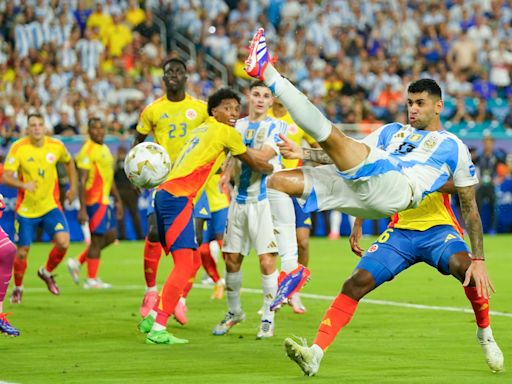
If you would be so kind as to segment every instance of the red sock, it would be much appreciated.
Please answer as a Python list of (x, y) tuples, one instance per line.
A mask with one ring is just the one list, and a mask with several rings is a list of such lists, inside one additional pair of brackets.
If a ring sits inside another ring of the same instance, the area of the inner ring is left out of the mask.
[(483, 297), (479, 297), (477, 292), (476, 287), (464, 287), (464, 291), (472, 306), (475, 316), (477, 325), (481, 328), (485, 328), (489, 326), (490, 322), (489, 313), (489, 301)]
[(219, 272), (218, 274), (216, 263), (214, 259), (211, 254), (210, 249), (209, 243), (202, 243), (199, 249), (202, 265), (210, 278), (216, 283), (220, 280)]
[(182, 297), (187, 298), (189, 293), (193, 286), (197, 272), (201, 266), (201, 258), (200, 254), (198, 250), (193, 250), (193, 272), (186, 285), (183, 292)]
[(87, 270), (88, 278), (93, 279), (97, 278), (97, 274), (100, 262), (100, 258), (87, 258)]
[(90, 247), (86, 247), (79, 256), (78, 259), (77, 259), (81, 266), (82, 265), (87, 261), (87, 255), (89, 248)]
[(174, 266), (163, 287), (160, 296), (160, 300), (158, 304), (155, 308), (157, 312), (156, 322), (161, 325), (166, 326), (168, 317), (173, 313), (179, 299), (182, 295), (185, 287), (190, 279), (194, 274), (194, 251), (191, 249), (182, 249), (171, 252), (174, 260)]
[(316, 337), (314, 343), (321, 347), (324, 352), (334, 340), (339, 331), (350, 322), (359, 302), (341, 293), (335, 299), (326, 313), (321, 323)]
[(14, 275), (14, 285), (18, 287), (22, 286), (23, 282), (23, 278), (27, 267), (27, 259), (19, 259), (17, 256), (14, 261), (13, 267)]
[(54, 246), (50, 252), (48, 258), (47, 262), (45, 267), (48, 272), (52, 272), (60, 263), (66, 254), (68, 248), (64, 249), (60, 249), (56, 247), (58, 246)]
[(156, 280), (158, 267), (162, 252), (162, 245), (158, 242), (150, 242), (146, 236), (144, 248), (144, 272), (146, 284), (147, 287), (152, 287), (156, 286)]

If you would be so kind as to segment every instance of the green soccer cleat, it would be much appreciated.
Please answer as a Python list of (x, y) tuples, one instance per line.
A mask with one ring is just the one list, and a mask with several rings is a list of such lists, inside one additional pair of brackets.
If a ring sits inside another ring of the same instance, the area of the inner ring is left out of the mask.
[(155, 320), (156, 319), (151, 316), (148, 316), (139, 322), (138, 326), (138, 330), (142, 333), (146, 334), (150, 332)]
[(189, 342), (188, 340), (184, 339), (180, 339), (169, 333), (165, 330), (157, 331), (151, 330), (147, 335), (146, 340), (146, 344), (165, 344), (169, 345), (176, 344), (185, 344)]

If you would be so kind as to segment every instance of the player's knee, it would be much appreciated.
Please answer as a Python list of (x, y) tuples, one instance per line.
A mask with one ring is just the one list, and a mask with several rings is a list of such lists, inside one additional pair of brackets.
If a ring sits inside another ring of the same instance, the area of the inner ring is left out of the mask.
[(20, 246), (17, 250), (16, 258), (20, 260), (25, 260), (27, 257), (29, 251), (29, 247), (24, 246)]
[(450, 273), (460, 281), (464, 281), (466, 272), (470, 265), (471, 265), (471, 261), (468, 252), (460, 252), (451, 256), (448, 263)]
[(307, 238), (298, 238), (297, 240), (297, 244), (300, 251), (307, 251), (309, 246), (309, 238), (305, 237)]
[(234, 273), (240, 271), (241, 265), (241, 263), (238, 258), (235, 257), (229, 254), (225, 254), (225, 258), (226, 270), (227, 272)]
[(370, 272), (366, 271), (367, 270), (358, 269), (355, 273), (346, 280), (344, 284), (341, 292), (355, 300), (359, 300), (363, 297), (375, 287), (375, 282), (373, 277)]
[(155, 225), (149, 225), (148, 231), (148, 235), (147, 236), (149, 241), (152, 242), (157, 242), (160, 240), (159, 237), (157, 229)]

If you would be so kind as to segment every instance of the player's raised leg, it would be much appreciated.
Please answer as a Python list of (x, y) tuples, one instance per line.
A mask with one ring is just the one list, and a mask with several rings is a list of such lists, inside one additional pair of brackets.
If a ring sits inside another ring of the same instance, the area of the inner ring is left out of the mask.
[(251, 44), (249, 56), (247, 60), (245, 69), (248, 74), (263, 81), (282, 102), (289, 112), (295, 122), (315, 139), (332, 159), (334, 163), (340, 171), (346, 171), (357, 167), (368, 157), (369, 149), (366, 145), (347, 136), (337, 129), (333, 125), (305, 96), (286, 79), (282, 77), (272, 64), (265, 39), (264, 31), (261, 27), (256, 33)]

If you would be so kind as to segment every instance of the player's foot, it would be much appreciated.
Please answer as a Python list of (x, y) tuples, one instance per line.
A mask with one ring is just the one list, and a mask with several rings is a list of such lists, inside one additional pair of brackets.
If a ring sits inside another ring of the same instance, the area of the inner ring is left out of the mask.
[(169, 333), (165, 330), (157, 331), (152, 330), (147, 334), (146, 339), (146, 344), (164, 344), (168, 345), (177, 344), (185, 344), (189, 342), (188, 340), (184, 339), (180, 339)]
[(140, 321), (138, 325), (138, 329), (141, 333), (145, 333), (146, 334), (150, 332), (153, 325), (155, 321), (155, 318), (151, 316), (146, 316), (145, 318)]
[(328, 239), (331, 240), (338, 240), (340, 237), (339, 233), (334, 232), (330, 232), (328, 236)]
[(20, 335), (20, 331), (16, 328), (10, 324), (7, 318), (7, 314), (5, 313), (0, 313), (0, 333), (7, 335), (7, 336), (16, 337)]
[(154, 307), (159, 299), (158, 292), (154, 291), (147, 291), (144, 296), (140, 309), (140, 313), (143, 318), (145, 318)]
[(477, 328), (477, 341), (481, 346), (485, 356), (488, 365), (490, 369), (494, 372), (498, 372), (504, 370), (504, 359), (503, 354), (493, 337), (491, 328), (490, 326), (486, 328)]
[(43, 280), (46, 284), (48, 289), (52, 294), (56, 295), (60, 295), (60, 290), (57, 285), (55, 281), (54, 276), (46, 272), (42, 266), (40, 269), (39, 267), (37, 274), (39, 278)]
[(273, 337), (274, 333), (274, 325), (272, 321), (266, 320), (262, 320), (260, 326), (259, 330), (256, 337), (257, 339), (261, 339)]
[(108, 283), (103, 282), (100, 278), (96, 278), (92, 279), (91, 278), (87, 278), (83, 285), (84, 290), (85, 289), (111, 289), (112, 285)]
[(277, 61), (273, 58), (270, 58), (266, 44), (264, 29), (263, 28), (259, 28), (253, 38), (250, 45), (249, 50), (249, 55), (246, 61), (244, 69), (247, 74), (252, 77), (263, 81), (264, 77), (263, 73), (268, 64)]
[(188, 309), (185, 303), (181, 302), (183, 301), (178, 301), (173, 314), (175, 319), (179, 324), (184, 325), (187, 323), (186, 313)]
[(241, 312), (236, 314), (228, 311), (224, 318), (221, 322), (216, 325), (212, 331), (212, 334), (218, 336), (225, 335), (232, 327), (241, 322), (245, 320), (245, 313)]
[(74, 283), (79, 286), (80, 280), (80, 264), (77, 260), (73, 258), (69, 258), (67, 261), (67, 267), (70, 274)]
[(300, 265), (283, 278), (279, 284), (277, 293), (275, 298), (270, 307), (270, 310), (274, 311), (282, 304), (286, 302), (290, 297), (300, 290), (303, 286), (310, 278), (310, 270), (306, 267)]
[(23, 289), (21, 287), (17, 287), (15, 286), (11, 294), (10, 301), (11, 304), (21, 304), (22, 300), (23, 293)]
[(213, 292), (211, 296), (211, 299), (215, 299), (222, 300), (224, 296), (225, 287), (225, 283), (224, 279), (221, 279), (215, 284), (213, 288)]
[(286, 338), (284, 343), (287, 354), (289, 358), (297, 363), (306, 376), (314, 376), (318, 372), (320, 365), (321, 360), (323, 357), (323, 352), (321, 348), (315, 345), (308, 347), (305, 341), (306, 340), (302, 340), (302, 346), (290, 338)]
[(290, 297), (289, 301), (288, 299), (288, 303), (292, 308), (294, 313), (299, 314), (303, 314), (307, 311), (305, 307), (302, 303), (299, 292), (297, 293)]

